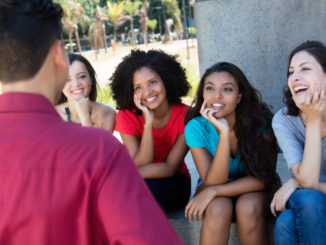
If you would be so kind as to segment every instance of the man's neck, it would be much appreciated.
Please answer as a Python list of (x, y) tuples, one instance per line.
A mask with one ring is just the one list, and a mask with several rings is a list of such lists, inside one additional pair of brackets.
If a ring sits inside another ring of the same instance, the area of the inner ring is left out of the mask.
[(56, 102), (57, 98), (51, 87), (45, 89), (43, 84), (39, 84), (41, 83), (36, 80), (32, 79), (30, 80), (24, 80), (6, 83), (2, 83), (2, 93), (10, 92), (14, 92), (31, 93), (43, 95), (45, 97), (53, 104)]

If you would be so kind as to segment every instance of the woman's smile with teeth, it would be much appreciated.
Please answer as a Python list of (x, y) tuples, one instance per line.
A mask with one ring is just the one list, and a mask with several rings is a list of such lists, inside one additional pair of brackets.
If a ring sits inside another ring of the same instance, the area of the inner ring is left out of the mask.
[(75, 90), (71, 92), (74, 94), (76, 94), (84, 92), (83, 91), (83, 89), (78, 89), (80, 90)]
[(152, 97), (151, 97), (145, 100), (148, 102), (150, 102), (154, 101), (157, 97), (158, 96), (154, 96)]
[(211, 107), (218, 109), (222, 109), (220, 108), (224, 107), (224, 105), (219, 103), (213, 103), (215, 104), (211, 104)]
[(309, 87), (301, 85), (299, 86), (294, 87), (294, 89), (293, 89), (295, 93), (296, 94), (300, 94), (298, 93), (304, 92), (309, 89), (307, 88)]

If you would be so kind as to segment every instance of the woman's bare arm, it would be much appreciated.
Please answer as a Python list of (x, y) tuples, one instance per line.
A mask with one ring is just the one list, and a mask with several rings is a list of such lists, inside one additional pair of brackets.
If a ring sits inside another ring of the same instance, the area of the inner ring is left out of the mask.
[(188, 149), (186, 145), (185, 140), (184, 134), (180, 134), (177, 139), (174, 145), (169, 153), (167, 158), (165, 162), (159, 163), (151, 163), (146, 165), (139, 168), (140, 174), (141, 174), (143, 178), (161, 178), (170, 177), (174, 175), (176, 171), (180, 166), (180, 165), (183, 161)]

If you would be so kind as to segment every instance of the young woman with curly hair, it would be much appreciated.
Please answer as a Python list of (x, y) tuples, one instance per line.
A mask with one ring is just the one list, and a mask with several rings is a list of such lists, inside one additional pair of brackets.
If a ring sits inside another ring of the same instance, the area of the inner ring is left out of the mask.
[(289, 56), (288, 71), (288, 85), (284, 91), (284, 99), (286, 107), (280, 110), (273, 118), (273, 128), (279, 144), (288, 165), (293, 175), (275, 194), (271, 204), (271, 209), (274, 215), (278, 212), (283, 212), (278, 216), (274, 232), (274, 236), (275, 244), (315, 244), (313, 245), (325, 244), (326, 238), (326, 226), (325, 222), (326, 214), (326, 120), (326, 46), (317, 41), (308, 41), (303, 43), (294, 49)]
[(186, 114), (187, 125), (185, 131), (186, 142), (189, 147), (202, 182), (195, 196), (186, 207), (185, 214), (190, 220), (201, 218), (205, 211), (200, 240), (200, 244), (227, 244), (232, 220), (236, 219), (240, 239), (242, 244), (269, 244), (265, 220), (268, 190), (272, 191), (278, 184), (278, 179), (275, 172), (277, 153), (277, 147), (276, 140), (271, 128), (272, 113), (267, 105), (261, 101), (259, 92), (252, 87), (243, 73), (238, 67), (229, 62), (218, 63), (207, 69), (200, 82), (192, 108)]
[(187, 81), (184, 70), (174, 57), (163, 52), (154, 50), (144, 51), (136, 50), (127, 55), (116, 69), (112, 77), (111, 88), (119, 110), (116, 119), (116, 130), (120, 133), (122, 140), (133, 159), (141, 175), (145, 180), (149, 188), (160, 205), (166, 211), (184, 207), (189, 199), (190, 191), (190, 177), (184, 159), (187, 149), (184, 136), (184, 117), (187, 106), (181, 103), (181, 97), (187, 95), (190, 86)]
[(116, 113), (112, 107), (96, 102), (97, 94), (97, 80), (95, 71), (89, 61), (81, 55), (75, 54), (68, 54), (69, 62), (69, 75), (60, 100), (56, 108), (61, 117), (65, 120), (81, 124), (83, 126), (91, 126), (105, 129), (110, 132), (113, 132), (115, 125), (115, 117)]

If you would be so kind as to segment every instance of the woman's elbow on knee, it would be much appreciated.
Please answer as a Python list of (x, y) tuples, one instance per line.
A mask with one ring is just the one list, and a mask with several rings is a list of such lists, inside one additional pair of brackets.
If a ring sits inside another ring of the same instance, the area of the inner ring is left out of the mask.
[(307, 179), (309, 180), (303, 179), (305, 180), (298, 180), (298, 182), (301, 187), (305, 189), (311, 189), (318, 190), (319, 182), (319, 180), (311, 180)]

